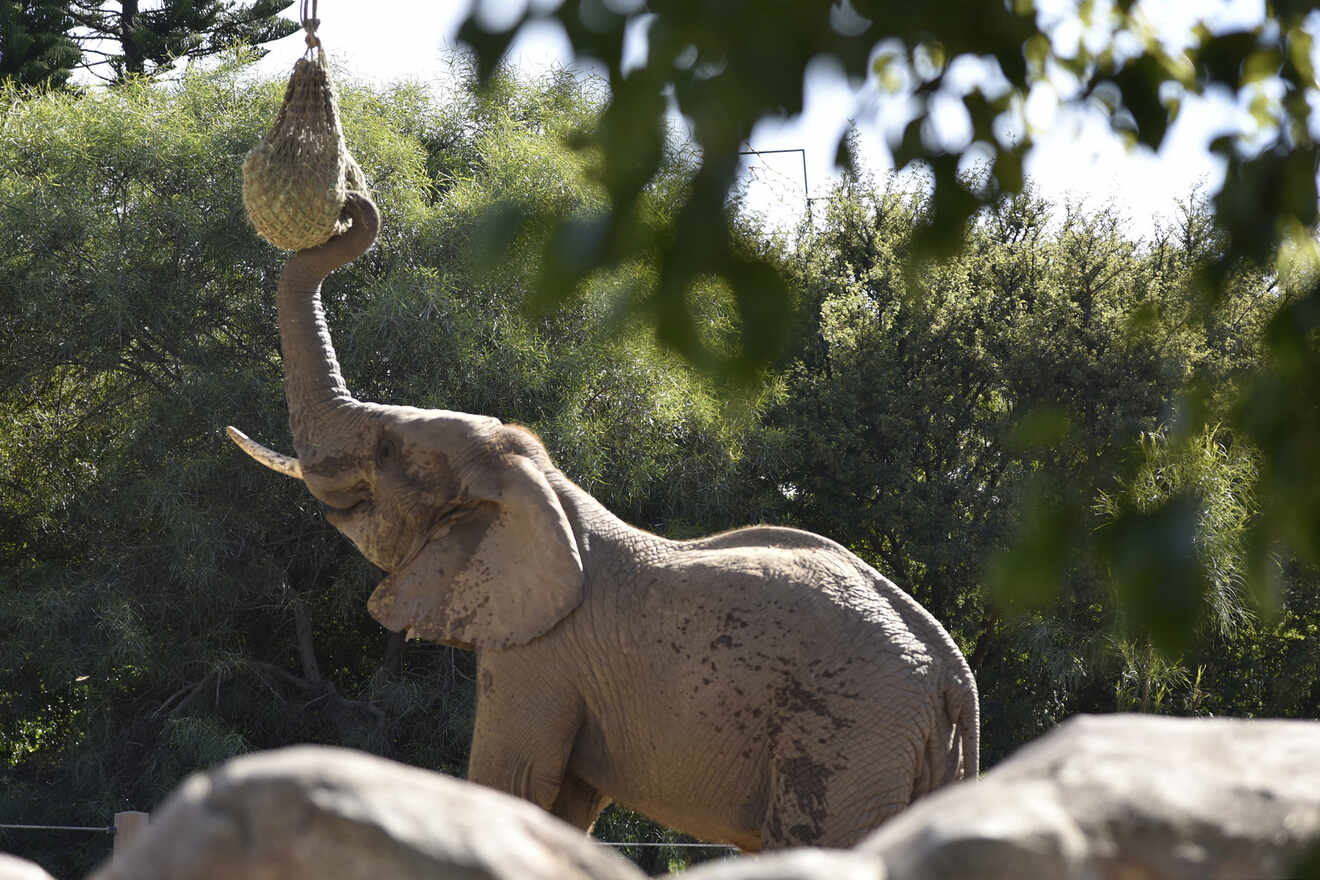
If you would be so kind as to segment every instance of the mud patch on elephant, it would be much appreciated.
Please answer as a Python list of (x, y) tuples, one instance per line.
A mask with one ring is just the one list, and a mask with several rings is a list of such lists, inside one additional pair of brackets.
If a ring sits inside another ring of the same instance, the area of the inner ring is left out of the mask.
[(790, 832), (796, 838), (808, 844), (814, 843), (820, 836), (819, 828), (799, 824), (791, 827)]
[(777, 691), (778, 704), (789, 716), (798, 715), (814, 715), (829, 722), (834, 731), (853, 726), (853, 721), (836, 715), (831, 711), (828, 703), (818, 694), (805, 687), (798, 680), (790, 678), (786, 684)]
[(783, 789), (799, 816), (810, 820), (810, 824), (798, 823), (789, 828), (790, 834), (796, 839), (808, 844), (820, 839), (828, 812), (826, 801), (827, 784), (834, 771), (804, 755), (779, 761), (778, 773)]

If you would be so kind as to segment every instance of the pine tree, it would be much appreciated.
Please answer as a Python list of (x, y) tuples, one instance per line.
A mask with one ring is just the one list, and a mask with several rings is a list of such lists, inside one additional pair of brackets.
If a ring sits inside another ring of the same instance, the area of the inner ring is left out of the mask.
[(249, 3), (232, 0), (164, 0), (149, 7), (140, 0), (104, 3), (99, 0), (68, 0), (70, 14), (80, 29), (76, 38), (81, 45), (86, 68), (101, 79), (115, 83), (130, 75), (152, 75), (172, 69), (178, 59), (206, 57), (220, 52), (238, 41), (256, 46), (284, 37), (297, 30), (296, 22), (279, 17), (279, 13), (291, 5), (293, 0), (255, 0)]
[(62, 86), (69, 78), (80, 57), (79, 49), (67, 36), (71, 23), (68, 12), (68, 0), (0, 0), (0, 82), (10, 81), (25, 85)]

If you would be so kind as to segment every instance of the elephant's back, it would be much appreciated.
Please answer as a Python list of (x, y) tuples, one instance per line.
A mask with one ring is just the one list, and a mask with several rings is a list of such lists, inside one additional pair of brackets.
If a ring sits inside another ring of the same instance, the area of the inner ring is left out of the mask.
[(680, 551), (672, 555), (675, 566), (695, 572), (684, 581), (717, 594), (724, 593), (730, 601), (747, 598), (748, 593), (760, 593), (759, 600), (788, 606), (810, 616), (822, 616), (838, 628), (836, 636), (896, 635), (894, 627), (916, 630), (922, 638), (931, 638), (930, 626), (944, 634), (942, 626), (914, 598), (845, 547), (819, 534), (787, 527), (752, 526), (678, 544)]
[(757, 525), (739, 528), (696, 539), (674, 543), (681, 551), (694, 552), (743, 549), (772, 548), (791, 550), (810, 550), (817, 549), (840, 552), (852, 555), (846, 548), (834, 541), (816, 533), (790, 527), (767, 525)]
[(666, 598), (679, 608), (702, 607), (734, 613), (730, 622), (740, 619), (738, 611), (751, 610), (761, 629), (760, 636), (782, 644), (797, 644), (793, 659), (804, 662), (819, 661), (853, 647), (856, 658), (917, 652), (928, 642), (952, 643), (938, 622), (914, 599), (842, 545), (814, 533), (785, 527), (755, 526), (684, 543), (670, 561), (675, 573), (669, 580), (678, 595)]

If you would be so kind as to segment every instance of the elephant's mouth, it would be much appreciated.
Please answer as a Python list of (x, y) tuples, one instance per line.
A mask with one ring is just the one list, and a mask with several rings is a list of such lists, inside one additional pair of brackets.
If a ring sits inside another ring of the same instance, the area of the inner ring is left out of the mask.
[[(374, 564), (388, 574), (399, 572), (411, 565), (431, 541), (445, 540), (451, 526), (462, 514), (462, 510), (447, 507), (437, 515), (430, 529), (392, 531), (390, 536), (380, 530), (376, 532), (375, 541), (358, 541), (357, 533), (369, 529), (378, 513), (374, 499), (369, 497), (342, 509), (329, 507), (326, 512), (327, 520), (351, 539)], [(408, 534), (415, 535), (409, 540)]]
[(369, 486), (360, 481), (345, 489), (327, 489), (318, 487), (313, 491), (317, 497), (327, 508), (340, 513), (350, 513), (358, 510), (372, 501), (372, 494)]
[(324, 502), (326, 519), (336, 528), (349, 534), (354, 522), (370, 512), (373, 502), (368, 498), (344, 505)]
[(418, 537), (410, 543), (406, 551), (397, 555), (398, 562), (389, 566), (374, 560), (376, 564), (388, 573), (394, 573), (406, 569), (422, 552), (430, 542), (454, 540), (453, 530), (456, 525), (469, 518), (488, 505), (483, 502), (469, 499), (455, 499), (436, 511), (430, 527), (418, 531)]
[(399, 528), (383, 510), (378, 509), (377, 500), (365, 484), (357, 484), (348, 489), (318, 492), (318, 497), (324, 507), (327, 521), (352, 541), (373, 564), (390, 574), (402, 571), (412, 564), (431, 541), (455, 541), (455, 526), (492, 506), (487, 502), (464, 498), (454, 499), (432, 512), (429, 527)]
[(364, 513), (371, 508), (373, 503), (371, 498), (367, 497), (357, 501), (344, 504), (326, 504), (327, 508), (331, 511), (348, 516)]
[[(427, 532), (422, 532), (420, 537), (406, 543), (405, 549), (391, 553), (388, 559), (369, 557), (376, 566), (388, 574), (392, 574), (402, 571), (412, 564), (434, 537), (433, 533)], [(345, 517), (350, 514), (362, 507), (364, 513), (368, 512), (372, 506), (369, 502), (361, 502), (349, 511), (344, 512)]]

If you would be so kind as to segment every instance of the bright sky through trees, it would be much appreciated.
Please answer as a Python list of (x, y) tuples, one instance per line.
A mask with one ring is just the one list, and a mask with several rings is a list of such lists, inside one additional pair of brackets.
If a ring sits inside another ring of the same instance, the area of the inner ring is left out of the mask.
[[(1175, 202), (1198, 188), (1215, 191), (1223, 177), (1223, 163), (1205, 149), (1213, 136), (1238, 129), (1248, 112), (1224, 100), (1186, 99), (1180, 117), (1158, 155), (1144, 148), (1127, 149), (1099, 113), (1058, 111), (1049, 89), (1037, 89), (1030, 97), (1025, 111), (1038, 141), (1025, 168), (1042, 193), (1050, 199), (1080, 198), (1095, 206), (1111, 200), (1139, 231), (1148, 229), (1156, 218), (1170, 216)], [(466, 1), (398, 0), (367, 4), (338, 0), (320, 0), (321, 35), (332, 56), (360, 78), (381, 82), (410, 77), (426, 82), (444, 81), (447, 70), (445, 54), (455, 46), (455, 35), (470, 6)], [(888, 98), (872, 82), (855, 89), (832, 65), (821, 63), (808, 70), (805, 114), (791, 119), (762, 121), (753, 134), (749, 147), (762, 151), (805, 148), (810, 195), (822, 196), (834, 171), (835, 143), (851, 118), (878, 119), (881, 125), (862, 125), (863, 164), (877, 172), (893, 167), (882, 127), (898, 131), (905, 118), (901, 99)], [(1215, 31), (1258, 22), (1264, 13), (1260, 0), (1147, 0), (1139, 4), (1160, 40), (1173, 47), (1185, 43), (1198, 20)], [(761, 159), (750, 194), (752, 209), (775, 213), (802, 211), (801, 157), (786, 153)], [(572, 63), (570, 44), (555, 23), (527, 28), (509, 51), (518, 69), (531, 73)], [(1037, 4), (1057, 46), (1092, 38), (1075, 14), (1072, 0), (1040, 0)], [(302, 38), (298, 34), (274, 44), (261, 69), (273, 75), (285, 72), (297, 58)], [(516, 0), (483, 3), (483, 20), (497, 28), (508, 27), (527, 5)], [(956, 139), (963, 122), (955, 112), (947, 118), (945, 135)], [(1060, 93), (1069, 87), (1061, 78)]]

